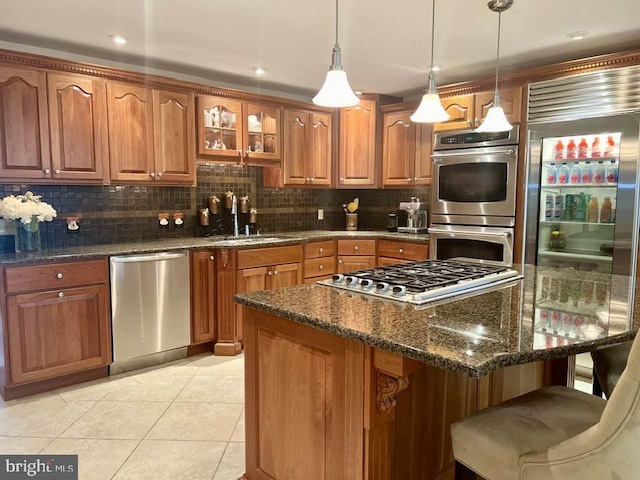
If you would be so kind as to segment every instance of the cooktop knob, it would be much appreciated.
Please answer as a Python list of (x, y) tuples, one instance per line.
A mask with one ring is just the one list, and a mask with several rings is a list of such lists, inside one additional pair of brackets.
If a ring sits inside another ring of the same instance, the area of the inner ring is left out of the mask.
[(360, 284), (361, 288), (365, 290), (367, 290), (373, 288), (374, 283), (373, 280), (367, 279), (363, 279)]
[(381, 282), (376, 285), (376, 289), (377, 293), (387, 293), (389, 290), (389, 284), (384, 282)]
[(345, 280), (347, 285), (351, 286), (355, 286), (358, 284), (358, 280), (356, 277), (352, 276), (347, 276)]
[(332, 276), (332, 283), (339, 284), (343, 282), (344, 280), (344, 275), (340, 274), (336, 274)]
[(392, 287), (392, 292), (393, 296), (400, 297), (404, 296), (406, 294), (407, 290), (408, 289), (404, 286), (396, 286)]

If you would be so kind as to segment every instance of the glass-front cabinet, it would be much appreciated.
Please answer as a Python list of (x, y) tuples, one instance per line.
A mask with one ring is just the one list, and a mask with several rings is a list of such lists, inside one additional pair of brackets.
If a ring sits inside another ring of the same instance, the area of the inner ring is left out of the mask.
[(230, 157), (241, 162), (256, 163), (270, 163), (279, 161), (281, 157), (281, 109), (277, 107), (266, 106), (213, 96), (198, 96), (198, 154), (202, 156), (221, 157)]

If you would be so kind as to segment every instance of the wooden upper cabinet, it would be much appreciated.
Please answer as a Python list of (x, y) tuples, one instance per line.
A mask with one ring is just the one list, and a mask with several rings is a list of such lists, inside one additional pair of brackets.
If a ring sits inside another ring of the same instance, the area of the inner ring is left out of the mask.
[(324, 186), (331, 186), (332, 158), (332, 141), (331, 132), (332, 128), (331, 113), (319, 113), (302, 110), (294, 110), (284, 109), (284, 137), (283, 160), (284, 184), (289, 185)]
[(282, 112), (281, 108), (277, 107), (249, 103), (245, 103), (244, 106), (246, 124), (244, 141), (246, 162), (259, 165), (280, 161), (282, 157), (281, 134), (281, 120)]
[(151, 181), (155, 178), (153, 138), (153, 116), (152, 93), (149, 89), (132, 85), (110, 82), (107, 86), (108, 103), (110, 164), (111, 179), (123, 181)]
[[(512, 124), (517, 123), (521, 123), (522, 107), (522, 87), (512, 87), (514, 88), (499, 89), (501, 104), (508, 121)], [(494, 106), (494, 91), (476, 93), (475, 100), (475, 128), (479, 126), (487, 115), (489, 108)]]
[(47, 75), (51, 141), (52, 174), (54, 179), (104, 181), (107, 176), (109, 156), (106, 81), (82, 75), (57, 73), (50, 73)]
[(415, 165), (414, 176), (413, 181), (414, 185), (431, 185), (432, 161), (431, 156), (433, 152), (433, 128), (432, 124), (416, 124), (416, 132)]
[(45, 73), (37, 71), (4, 66), (0, 66), (0, 178), (19, 179), (46, 179), (51, 177), (51, 162), (49, 144), (49, 130)]
[(283, 159), (284, 185), (303, 185), (308, 183), (310, 159), (309, 158), (309, 145), (310, 123), (311, 114), (305, 111), (284, 109), (284, 155)]
[(309, 169), (310, 185), (331, 186), (332, 180), (332, 115), (328, 113), (311, 113), (311, 122), (309, 148), (309, 161), (310, 171)]
[(383, 123), (383, 160), (382, 165), (383, 177), (383, 186), (404, 186), (411, 185), (413, 181), (414, 166), (416, 154), (416, 125), (410, 121), (410, 112), (385, 113)]
[(244, 118), (242, 105), (241, 101), (211, 96), (198, 96), (197, 103), (198, 147), (198, 154), (203, 155), (221, 157), (228, 157), (232, 159), (239, 160), (243, 153)]
[(442, 104), (446, 111), (451, 116), (447, 121), (434, 124), (434, 132), (442, 131), (464, 129), (468, 129), (473, 127), (474, 117), (474, 107), (475, 95), (472, 94), (442, 98)]
[(11, 371), (11, 383), (18, 384), (42, 380), (108, 365), (111, 361), (111, 347), (109, 301), (109, 288), (107, 284), (7, 296), (7, 313), (8, 340)]
[(376, 139), (377, 101), (361, 99), (359, 104), (353, 107), (341, 109), (340, 114), (340, 143), (338, 167), (338, 186), (376, 187)]
[(196, 180), (195, 163), (195, 138), (193, 121), (194, 117), (194, 100), (192, 94), (183, 94), (158, 90), (153, 90), (155, 157), (156, 180), (171, 183), (188, 183), (195, 184)]

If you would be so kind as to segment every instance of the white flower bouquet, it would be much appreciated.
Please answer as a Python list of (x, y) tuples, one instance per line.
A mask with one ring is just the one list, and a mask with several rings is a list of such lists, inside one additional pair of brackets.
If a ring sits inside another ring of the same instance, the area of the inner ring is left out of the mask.
[(57, 215), (56, 210), (48, 203), (41, 201), (41, 196), (32, 194), (32, 192), (28, 191), (23, 195), (16, 196), (12, 195), (4, 198), (0, 201), (0, 216), (5, 219), (18, 220), (25, 225), (33, 223), (34, 216), (37, 222), (52, 221)]

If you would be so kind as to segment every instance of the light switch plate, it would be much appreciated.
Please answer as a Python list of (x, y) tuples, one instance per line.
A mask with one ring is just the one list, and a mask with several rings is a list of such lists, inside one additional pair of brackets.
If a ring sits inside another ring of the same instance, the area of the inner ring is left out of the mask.
[(321, 207), (317, 212), (317, 219), (319, 220), (323, 220), (324, 218), (324, 211)]

